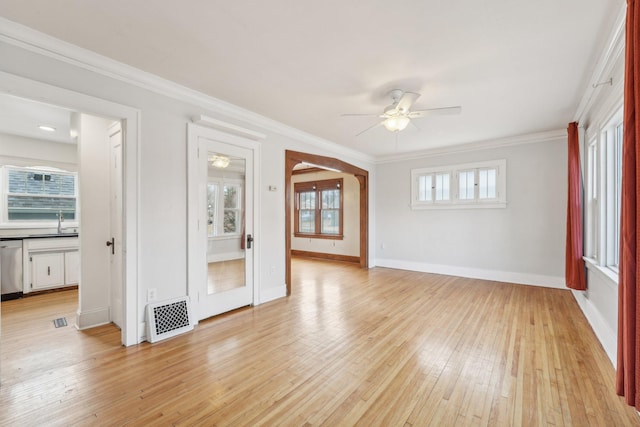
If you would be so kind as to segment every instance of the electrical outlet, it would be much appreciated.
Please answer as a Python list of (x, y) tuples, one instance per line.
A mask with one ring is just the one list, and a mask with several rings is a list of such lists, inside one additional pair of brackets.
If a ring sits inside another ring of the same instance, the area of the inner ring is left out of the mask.
[(152, 302), (156, 300), (157, 298), (157, 289), (155, 288), (151, 288), (149, 289), (148, 290), (147, 301), (150, 302)]

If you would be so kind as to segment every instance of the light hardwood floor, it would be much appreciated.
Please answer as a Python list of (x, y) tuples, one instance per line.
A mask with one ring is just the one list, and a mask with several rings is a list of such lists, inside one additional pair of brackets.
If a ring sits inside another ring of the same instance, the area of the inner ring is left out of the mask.
[(2, 303), (0, 426), (87, 425), (261, 425), (464, 426), (468, 425), (621, 426), (640, 425), (640, 417), (614, 393), (614, 370), (568, 290), (556, 290), (387, 269), (362, 270), (354, 265), (295, 259), (292, 297), (202, 321), (195, 331), (153, 345), (146, 343), (128, 348), (119, 347), (119, 331), (110, 325), (78, 333), (72, 326), (55, 329), (51, 320), (65, 315), (72, 323), (78, 295), (73, 291)]

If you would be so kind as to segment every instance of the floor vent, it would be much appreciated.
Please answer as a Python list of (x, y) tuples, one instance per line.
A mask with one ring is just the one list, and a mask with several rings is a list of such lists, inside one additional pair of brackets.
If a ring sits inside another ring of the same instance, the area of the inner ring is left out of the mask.
[(147, 323), (148, 327), (147, 336), (147, 340), (152, 343), (192, 330), (194, 325), (190, 301), (188, 297), (183, 297), (154, 303), (147, 304)]
[(65, 317), (61, 317), (63, 318), (58, 318), (53, 320), (53, 321), (55, 328), (58, 328), (67, 326), (67, 322)]

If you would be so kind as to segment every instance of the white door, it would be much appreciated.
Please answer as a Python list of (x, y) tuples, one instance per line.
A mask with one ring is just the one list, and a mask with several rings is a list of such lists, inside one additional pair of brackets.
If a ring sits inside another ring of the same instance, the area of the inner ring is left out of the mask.
[(253, 243), (254, 217), (254, 150), (249, 146), (243, 146), (242, 140), (215, 131), (198, 127), (190, 127), (189, 202), (189, 294), (198, 320), (206, 318), (252, 304), (254, 296), (254, 247)]
[(107, 244), (110, 251), (110, 305), (111, 321), (121, 328), (123, 320), (123, 280), (122, 257), (122, 217), (123, 213), (122, 192), (122, 130), (121, 123), (118, 122), (109, 128), (110, 154), (110, 224), (112, 240)]

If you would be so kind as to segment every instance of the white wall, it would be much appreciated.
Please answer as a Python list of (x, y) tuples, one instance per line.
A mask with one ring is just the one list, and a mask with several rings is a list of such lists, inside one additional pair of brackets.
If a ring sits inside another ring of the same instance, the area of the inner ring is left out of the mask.
[[(564, 286), (564, 241), (565, 237), (567, 156), (566, 139), (555, 139), (546, 141), (393, 162), (377, 165), (377, 243), (376, 253), (378, 265), (455, 275), (555, 287)], [(507, 207), (503, 209), (415, 210), (410, 209), (410, 169), (470, 163), (497, 159), (507, 159)]]
[(76, 144), (69, 144), (0, 133), (0, 164), (4, 165), (23, 166), (48, 166), (55, 167), (70, 171), (77, 171), (77, 148)]
[[(342, 240), (326, 239), (301, 238), (293, 236), (293, 226), (292, 231), (291, 249), (296, 250), (311, 252), (359, 257), (360, 253), (360, 201), (359, 197), (360, 193), (359, 183), (355, 176), (347, 174), (329, 171), (322, 172), (298, 174), (292, 176), (292, 193), (291, 197), (294, 201), (294, 184), (298, 182), (307, 182), (317, 180), (343, 178), (343, 233), (344, 237)], [(292, 219), (294, 214), (294, 207), (292, 203)]]
[[(24, 48), (3, 40), (0, 44), (0, 71), (125, 105), (140, 110), (138, 206), (137, 233), (138, 282), (130, 285), (136, 286), (138, 331), (143, 334), (144, 312), (148, 288), (156, 288), (158, 300), (187, 295), (187, 216), (186, 125), (192, 116), (202, 114), (263, 132), (267, 135), (262, 144), (260, 164), (259, 213), (261, 236), (256, 236), (255, 247), (260, 253), (258, 303), (285, 296), (285, 238), (284, 207), (285, 153), (287, 149), (338, 158), (369, 171), (371, 180), (375, 181), (374, 165), (367, 157), (276, 124), (266, 119), (247, 120), (252, 114), (239, 115), (234, 108), (220, 107), (217, 101), (175, 87), (170, 84), (147, 84), (146, 75), (141, 77), (145, 87), (154, 87), (151, 91), (130, 83), (131, 79), (108, 77), (88, 67), (80, 66), (56, 56), (54, 46), (42, 52), (33, 47), (42, 38), (55, 45), (49, 38), (29, 33), (24, 37), (36, 40)], [(375, 241), (375, 231), (372, 224), (369, 235), (372, 248)], [(375, 186), (370, 184), (370, 202), (375, 201)], [(81, 52), (80, 57), (88, 56), (87, 63), (93, 63), (92, 55)], [(279, 189), (275, 193), (267, 190), (271, 184)], [(73, 49), (66, 46), (69, 57)], [(109, 76), (117, 76), (119, 72), (110, 72)], [(130, 71), (124, 66), (125, 74)]]

